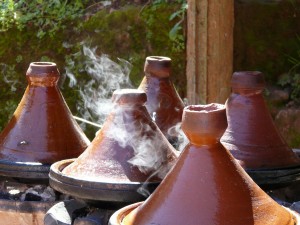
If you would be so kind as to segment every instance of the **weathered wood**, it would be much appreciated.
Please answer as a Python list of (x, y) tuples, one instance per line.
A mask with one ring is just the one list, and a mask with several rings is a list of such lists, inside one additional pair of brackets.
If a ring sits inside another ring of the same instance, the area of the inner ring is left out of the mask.
[(187, 67), (186, 71), (187, 77), (187, 96), (190, 104), (202, 104), (214, 102), (224, 103), (230, 92), (230, 88), (229, 84), (232, 73), (233, 57), (233, 36), (234, 10), (234, 0), (188, 0), (188, 8), (187, 19), (188, 23), (187, 27), (188, 31), (187, 38)]

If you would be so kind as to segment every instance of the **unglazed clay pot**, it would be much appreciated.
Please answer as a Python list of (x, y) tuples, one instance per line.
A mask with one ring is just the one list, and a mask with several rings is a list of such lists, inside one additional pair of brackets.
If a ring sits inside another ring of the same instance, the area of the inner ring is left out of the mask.
[(57, 86), (59, 74), (56, 64), (48, 62), (36, 62), (30, 64), (26, 74), (28, 85), (23, 97), (11, 119), (0, 135), (0, 174), (15, 177), (21, 177), (48, 178), (49, 169), (51, 164), (57, 161), (78, 156), (87, 148), (89, 141), (73, 118), (71, 113), (66, 103)]
[(146, 58), (144, 69), (145, 76), (142, 81), (138, 89), (145, 91), (147, 98), (146, 107), (150, 115), (160, 129), (170, 142), (174, 145), (176, 145), (176, 137), (169, 134), (168, 130), (181, 122), (182, 114), (184, 106), (183, 102), (179, 96), (173, 84), (170, 79), (171, 65), (171, 59), (167, 57), (157, 56), (150, 56)]
[[(158, 184), (173, 164), (176, 158), (175, 150), (168, 142), (156, 125), (151, 119), (144, 105), (147, 98), (145, 93), (140, 90), (124, 89), (115, 91), (113, 95), (114, 108), (98, 134), (84, 153), (77, 158), (73, 163), (59, 162), (51, 166), (50, 179), (50, 184), (57, 190), (81, 198), (89, 200), (110, 201), (116, 201), (132, 202), (141, 199), (141, 195), (136, 190), (145, 182), (150, 182)], [(93, 187), (93, 192), (89, 191), (83, 192), (86, 186)], [(99, 191), (97, 196), (94, 192)]]
[(298, 166), (300, 165), (300, 161), (296, 154), (290, 149), (277, 130), (265, 103), (262, 93), (265, 85), (262, 73), (258, 72), (246, 71), (248, 72), (238, 72), (234, 73), (231, 81), (232, 93), (226, 102), (228, 126), (221, 140), (221, 141), (232, 154), (246, 170), (253, 169), (276, 169), (280, 168)]
[(110, 219), (109, 225), (147, 225), (151, 224), (172, 225), (194, 224), (209, 225), (293, 225), (297, 223), (295, 216), (289, 211), (279, 205), (257, 186), (223, 146), (219, 140), (226, 128), (226, 115), (224, 106), (217, 104), (212, 104), (208, 105), (198, 105), (186, 107), (183, 114), (182, 128), (190, 142), (179, 158), (177, 163), (155, 191), (144, 203), (140, 203), (123, 208), (115, 213)]

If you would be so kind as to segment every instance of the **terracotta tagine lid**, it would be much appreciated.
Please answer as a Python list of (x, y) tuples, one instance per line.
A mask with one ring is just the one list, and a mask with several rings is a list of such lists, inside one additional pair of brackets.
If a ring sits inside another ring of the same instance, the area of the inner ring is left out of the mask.
[(190, 141), (189, 145), (185, 148), (174, 167), (151, 196), (143, 203), (138, 203), (134, 205), (128, 206), (116, 212), (110, 219), (109, 225), (144, 225), (152, 224), (175, 225), (191, 224), (212, 225), (293, 225), (297, 224), (295, 216), (292, 213), (276, 203), (264, 192), (258, 187), (222, 145), (219, 140), (226, 128), (226, 115), (224, 106), (217, 104), (211, 104), (209, 105), (196, 105), (186, 107), (183, 114), (182, 128)]
[(145, 76), (142, 81), (138, 89), (145, 91), (147, 98), (146, 107), (150, 115), (160, 129), (170, 142), (174, 145), (176, 145), (176, 137), (169, 134), (168, 130), (181, 122), (184, 105), (175, 88), (170, 78), (171, 68), (171, 59), (167, 57), (157, 56), (150, 56), (146, 58), (144, 69)]
[(294, 152), (288, 146), (276, 128), (266, 105), (262, 93), (265, 86), (263, 75), (261, 72), (247, 71), (243, 72), (235, 72), (231, 80), (232, 92), (226, 103), (227, 113), (228, 127), (221, 140), (226, 147), (245, 169), (272, 169), (297, 166), (300, 166), (300, 160)]
[[(112, 96), (114, 107), (111, 113), (106, 120), (103, 127), (87, 149), (73, 162), (60, 170), (60, 162), (54, 165), (50, 173), (50, 184), (56, 189), (62, 192), (85, 199), (95, 199), (108, 201), (134, 201), (137, 194), (137, 187), (146, 182), (154, 182), (158, 184), (168, 171), (176, 159), (175, 150), (168, 142), (156, 125), (151, 119), (144, 105), (147, 98), (145, 93), (140, 90), (125, 89), (115, 91)], [(96, 197), (94, 192), (83, 194), (82, 184), (92, 185), (97, 189), (108, 189), (105, 197), (102, 192)], [(64, 184), (60, 185), (62, 183), (67, 183), (71, 180), (64, 180), (72, 177), (76, 184), (72, 184), (74, 187), (70, 194), (70, 189), (66, 190)], [(115, 187), (119, 192), (126, 187), (130, 196), (126, 199), (126, 191), (123, 191), (121, 199), (114, 195)]]
[(66, 103), (57, 86), (57, 83), (60, 75), (55, 63), (45, 62), (35, 62), (30, 64), (26, 74), (28, 85), (23, 97), (11, 119), (0, 135), (0, 174), (15, 177), (19, 177), (48, 178), (50, 164), (67, 158), (76, 157), (81, 154), (88, 145), (89, 141), (73, 118), (71, 113)]

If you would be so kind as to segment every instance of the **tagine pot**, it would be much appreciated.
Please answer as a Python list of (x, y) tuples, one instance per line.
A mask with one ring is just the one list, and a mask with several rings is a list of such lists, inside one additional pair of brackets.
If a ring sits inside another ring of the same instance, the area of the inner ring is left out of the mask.
[(152, 192), (174, 163), (177, 158), (175, 150), (168, 142), (154, 122), (151, 119), (144, 105), (147, 98), (145, 93), (140, 90), (125, 89), (115, 91), (112, 98), (114, 105), (113, 109), (103, 125), (103, 127), (99, 132), (88, 148), (76, 160), (63, 161), (56, 163), (51, 167), (50, 176), (50, 185), (55, 189), (59, 191), (87, 201), (94, 201), (118, 203), (119, 202), (133, 202), (145, 199), (141, 192)]
[(221, 141), (231, 153), (247, 171), (257, 183), (262, 184), (269, 183), (283, 183), (292, 180), (300, 179), (299, 175), (300, 169), (300, 159), (289, 147), (276, 128), (267, 107), (263, 97), (263, 92), (265, 85), (262, 72), (246, 71), (247, 72), (237, 72), (233, 74), (231, 82), (232, 92), (226, 103), (228, 126), (221, 140)]
[(147, 98), (146, 107), (150, 115), (157, 125), (173, 146), (176, 146), (177, 139), (176, 135), (171, 134), (169, 130), (181, 122), (184, 105), (175, 88), (170, 78), (171, 70), (171, 59), (167, 57), (157, 56), (150, 56), (146, 58), (144, 67), (144, 71), (145, 75), (138, 89), (145, 91)]
[(78, 156), (87, 148), (89, 141), (79, 126), (73, 118), (71, 113), (66, 103), (57, 86), (60, 75), (55, 63), (45, 62), (35, 62), (30, 64), (26, 74), (28, 85), (22, 99), (10, 120), (0, 135), (0, 175), (15, 177), (26, 178), (48, 179), (48, 175), (51, 164), (57, 161)]
[(220, 142), (220, 138), (227, 127), (225, 109), (224, 105), (214, 104), (208, 105), (196, 105), (186, 107), (183, 114), (182, 128), (190, 142), (180, 156), (176, 164), (155, 191), (145, 202), (127, 206), (114, 213), (110, 219), (109, 225), (145, 225), (151, 224), (174, 225), (192, 224), (211, 225), (293, 225), (297, 224), (296, 214), (284, 208), (271, 199), (268, 195), (259, 188), (223, 146)]

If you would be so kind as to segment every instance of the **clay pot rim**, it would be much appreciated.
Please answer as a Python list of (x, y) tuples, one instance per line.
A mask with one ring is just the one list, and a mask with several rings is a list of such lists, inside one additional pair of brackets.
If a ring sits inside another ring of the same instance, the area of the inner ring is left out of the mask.
[(203, 114), (211, 113), (215, 113), (226, 110), (225, 105), (217, 103), (209, 103), (211, 104), (203, 105), (189, 105), (184, 108), (184, 111), (188, 113)]
[(170, 76), (171, 69), (171, 65), (172, 61), (171, 58), (163, 56), (148, 56), (145, 61), (144, 68), (144, 72), (146, 76), (154, 77), (158, 79), (168, 79)]
[[(118, 210), (111, 216), (109, 220), (108, 225), (123, 225), (122, 221), (127, 215), (135, 209), (142, 205), (145, 202), (139, 202), (137, 203), (131, 204), (122, 208)], [(300, 216), (297, 212), (290, 209), (281, 205), (280, 206), (284, 208), (288, 211), (294, 216), (296, 220), (296, 224), (294, 225), (300, 225)]]
[(122, 222), (125, 217), (132, 211), (136, 208), (137, 208), (144, 203), (142, 202), (136, 202), (138, 203), (131, 204), (122, 208), (118, 210), (114, 213), (112, 215), (109, 220), (108, 225), (122, 225)]
[(150, 56), (146, 57), (146, 61), (160, 61), (158, 62), (165, 61), (171, 61), (171, 58), (170, 57), (162, 56), (157, 56), (153, 55), (155, 56)]
[(60, 76), (58, 71), (56, 63), (50, 62), (31, 62), (26, 73), (26, 76), (29, 77), (51, 77), (56, 79)]
[(65, 167), (77, 159), (67, 159), (55, 163), (51, 165), (50, 169), (49, 178), (49, 182), (51, 187), (60, 192), (83, 199), (94, 201), (122, 202), (134, 202), (142, 200), (146, 198), (144, 197), (136, 191), (141, 187), (145, 186), (152, 191), (161, 183), (159, 182), (107, 182), (91, 181), (79, 179), (63, 174), (62, 171)]
[(48, 180), (48, 174), (50, 170), (50, 164), (44, 164), (36, 162), (15, 162), (7, 160), (0, 159), (0, 175), (5, 176), (7, 176), (17, 178), (21, 178), (41, 180)]
[[(71, 159), (68, 159), (59, 161), (52, 164), (50, 168), (50, 172), (53, 172), (57, 174), (58, 175), (71, 180), (75, 180), (80, 181), (98, 184), (99, 183), (103, 183), (105, 182), (92, 181), (83, 180), (81, 179), (70, 176), (65, 175), (62, 171), (65, 167), (72, 163), (77, 159), (75, 158)], [(124, 185), (130, 184), (130, 185), (134, 184), (138, 185), (145, 184), (150, 183), (148, 184), (155, 183), (161, 183), (159, 182), (125, 182), (121, 181), (123, 182), (106, 182), (105, 183), (113, 185), (115, 185), (126, 184)]]
[(141, 90), (137, 89), (132, 89), (126, 88), (128, 89), (118, 89), (113, 92), (112, 99), (111, 101), (114, 103), (123, 104), (141, 104), (143, 105), (147, 100), (147, 96), (145, 92)]
[(254, 90), (263, 90), (265, 86), (264, 76), (262, 72), (258, 71), (237, 71), (233, 73), (230, 83), (231, 83), (232, 90), (233, 89), (237, 89), (249, 91)]
[(286, 207), (282, 206), (284, 208), (288, 211), (294, 216), (296, 220), (296, 224), (294, 225), (300, 225), (300, 216), (298, 212), (297, 214), (297, 212)]
[(30, 66), (40, 67), (53, 66), (57, 67), (55, 66), (57, 66), (56, 63), (52, 62), (32, 62), (31, 61)]

